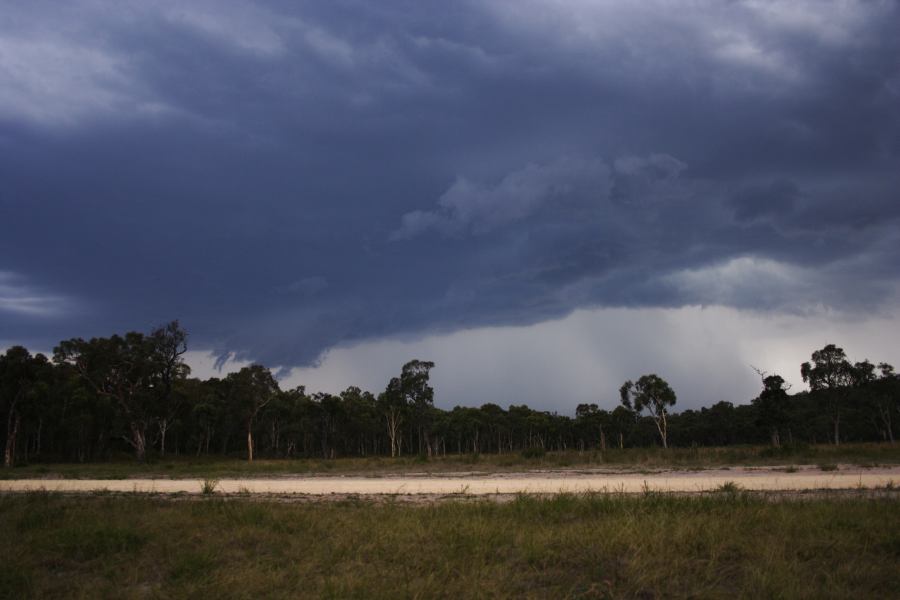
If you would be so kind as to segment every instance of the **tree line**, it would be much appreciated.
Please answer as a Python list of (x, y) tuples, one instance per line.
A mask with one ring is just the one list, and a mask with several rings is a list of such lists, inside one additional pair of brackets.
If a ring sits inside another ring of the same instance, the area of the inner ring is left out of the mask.
[(63, 340), (49, 358), (16, 345), (0, 356), (0, 417), (4, 426), (4, 466), (37, 461), (103, 461), (130, 451), (138, 461), (170, 455), (264, 457), (431, 456), (453, 453), (507, 453), (575, 449), (583, 451), (655, 445), (668, 446), (807, 443), (858, 441), (894, 442), (892, 419), (900, 413), (900, 379), (888, 363), (850, 362), (842, 348), (828, 344), (799, 367), (811, 390), (792, 394), (781, 376), (760, 371), (762, 391), (747, 405), (721, 401), (709, 407), (675, 413), (676, 394), (665, 380), (652, 373), (624, 383), (619, 390), (619, 405), (608, 411), (595, 404), (579, 404), (573, 417), (512, 404), (507, 409), (495, 403), (444, 410), (435, 406), (430, 379), (433, 362), (411, 359), (378, 395), (351, 386), (339, 394), (310, 393), (302, 386), (283, 390), (269, 369), (256, 363), (224, 376), (201, 380), (192, 376), (184, 359), (188, 335), (176, 320), (146, 333), (134, 332), (103, 338)]

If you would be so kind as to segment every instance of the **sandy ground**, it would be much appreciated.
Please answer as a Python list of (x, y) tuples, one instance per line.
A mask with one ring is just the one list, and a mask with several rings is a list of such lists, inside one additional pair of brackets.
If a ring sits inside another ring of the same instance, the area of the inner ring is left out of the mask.
[[(733, 468), (702, 471), (675, 471), (647, 474), (598, 474), (570, 471), (464, 476), (396, 476), (369, 478), (352, 476), (266, 479), (223, 479), (216, 483), (215, 492), (230, 494), (244, 493), (272, 495), (296, 494), (309, 495), (495, 495), (525, 493), (540, 494), (597, 492), (637, 493), (646, 491), (694, 493), (710, 491), (732, 482), (744, 490), (779, 491), (864, 489), (882, 488), (900, 483), (900, 467), (885, 467), (869, 469), (843, 466), (835, 471), (823, 471), (807, 468), (791, 473), (773, 468)], [(0, 480), (0, 492), (35, 491), (86, 492), (90, 491), (201, 494), (204, 482), (200, 479), (133, 479), (111, 480), (71, 479), (33, 479), (29, 480)]]

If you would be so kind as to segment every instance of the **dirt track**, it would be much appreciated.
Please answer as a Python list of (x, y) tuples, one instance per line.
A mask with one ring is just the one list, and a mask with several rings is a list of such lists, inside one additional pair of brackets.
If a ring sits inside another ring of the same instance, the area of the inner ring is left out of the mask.
[[(900, 483), (900, 466), (869, 469), (846, 467), (836, 471), (824, 471), (808, 468), (792, 473), (770, 468), (737, 468), (702, 471), (675, 471), (647, 474), (626, 473), (618, 474), (600, 474), (569, 471), (453, 476), (323, 477), (263, 479), (224, 479), (216, 483), (215, 492), (227, 493), (330, 495), (448, 494), (487, 495), (525, 493), (548, 494), (567, 492), (615, 492), (634, 493), (648, 491), (671, 492), (701, 492), (714, 490), (731, 482), (746, 490), (773, 491), (872, 489)], [(68, 492), (87, 492), (94, 491), (201, 494), (203, 479), (132, 479), (110, 480), (72, 479), (32, 479), (28, 480), (0, 480), (0, 492), (40, 490)]]

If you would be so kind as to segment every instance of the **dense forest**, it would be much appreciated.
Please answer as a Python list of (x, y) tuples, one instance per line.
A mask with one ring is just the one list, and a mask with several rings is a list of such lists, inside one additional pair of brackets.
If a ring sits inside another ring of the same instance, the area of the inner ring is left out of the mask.
[(510, 403), (507, 409), (495, 403), (444, 410), (434, 406), (429, 376), (434, 363), (412, 359), (377, 395), (351, 386), (338, 395), (308, 392), (304, 387), (283, 390), (268, 368), (256, 364), (219, 378), (193, 379), (183, 357), (187, 349), (187, 334), (176, 320), (147, 334), (135, 332), (88, 340), (72, 339), (59, 342), (51, 359), (16, 345), (0, 356), (0, 416), (4, 425), (4, 466), (40, 461), (100, 461), (129, 453), (140, 461), (168, 455), (213, 455), (243, 457), (325, 457), (420, 454), (538, 452), (567, 449), (587, 450), (660, 444), (664, 446), (719, 445), (757, 443), (786, 444), (858, 441), (894, 441), (892, 418), (900, 416), (900, 379), (888, 363), (850, 362), (842, 349), (831, 344), (812, 353), (811, 361), (798, 366), (811, 391), (791, 394), (781, 376), (760, 372), (760, 396), (739, 406), (725, 401), (697, 410), (674, 411), (676, 394), (661, 377), (649, 374), (621, 385), (618, 406), (609, 412), (593, 404), (578, 405), (574, 418)]

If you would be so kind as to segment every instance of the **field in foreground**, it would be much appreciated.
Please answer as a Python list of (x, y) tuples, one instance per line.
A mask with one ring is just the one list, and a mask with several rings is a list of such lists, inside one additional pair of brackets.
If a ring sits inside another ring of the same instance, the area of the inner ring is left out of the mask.
[(428, 459), (412, 455), (393, 459), (386, 457), (322, 459), (291, 459), (257, 460), (252, 463), (236, 458), (171, 457), (138, 463), (126, 456), (115, 461), (83, 464), (75, 463), (30, 464), (0, 470), (0, 479), (16, 479), (56, 477), (90, 479), (161, 478), (190, 478), (203, 477), (226, 478), (325, 475), (376, 475), (410, 473), (442, 473), (465, 472), (494, 473), (549, 469), (607, 468), (633, 472), (650, 472), (668, 469), (704, 469), (743, 465), (823, 465), (849, 464), (861, 466), (900, 465), (900, 444), (859, 443), (855, 444), (770, 447), (766, 446), (747, 446), (672, 448), (630, 448), (580, 452), (576, 451), (552, 452), (542, 456), (526, 457), (519, 453), (472, 455), (450, 455)]
[(700, 497), (594, 495), (541, 498), (524, 495), (509, 503), (452, 502), (419, 506), (362, 502), (287, 504), (207, 498), (179, 501), (133, 496), (76, 497), (51, 494), (0, 495), (0, 595), (10, 598), (45, 597), (331, 597), (335, 598), (456, 597), (614, 598), (703, 597), (879, 598), (900, 596), (900, 505), (895, 497), (859, 499), (821, 498), (781, 501), (731, 491)]

